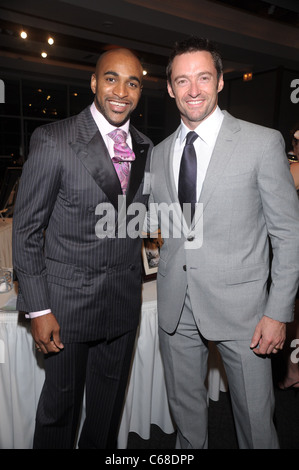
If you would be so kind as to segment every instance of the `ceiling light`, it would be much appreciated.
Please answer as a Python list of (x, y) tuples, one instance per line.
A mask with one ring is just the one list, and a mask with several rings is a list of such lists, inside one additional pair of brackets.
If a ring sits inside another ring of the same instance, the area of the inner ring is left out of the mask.
[(26, 39), (27, 37), (27, 33), (25, 31), (21, 31), (20, 36), (22, 39)]
[(248, 81), (252, 80), (252, 73), (244, 73), (243, 76), (243, 81)]
[(51, 37), (48, 38), (48, 43), (49, 45), (53, 45), (54, 43), (54, 39)]
[(46, 52), (42, 52), (41, 55), (42, 58), (46, 58), (47, 57), (47, 53)]
[(143, 74), (144, 76), (147, 75), (148, 72), (145, 70), (143, 70)]

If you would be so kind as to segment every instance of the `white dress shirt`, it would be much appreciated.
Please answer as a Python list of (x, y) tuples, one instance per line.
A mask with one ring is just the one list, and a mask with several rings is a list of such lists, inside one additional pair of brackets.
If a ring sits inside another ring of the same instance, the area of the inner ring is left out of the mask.
[[(93, 102), (90, 108), (91, 113), (95, 121), (105, 143), (108, 149), (111, 159), (114, 155), (114, 142), (108, 135), (111, 131), (115, 130), (116, 127), (110, 124), (105, 118), (97, 109)], [(132, 149), (132, 141), (131, 136), (129, 132), (129, 125), (130, 123), (128, 119), (122, 126), (118, 127), (126, 132), (127, 136), (127, 142), (128, 146)]]
[[(93, 101), (90, 107), (91, 113), (95, 121), (103, 139), (107, 147), (110, 157), (113, 158), (114, 154), (114, 141), (107, 135), (117, 127), (110, 124), (105, 118), (97, 109)], [(127, 133), (127, 143), (131, 149), (132, 147), (132, 141), (131, 136), (129, 132), (129, 126), (130, 122), (128, 120), (119, 128), (123, 130)], [(52, 312), (50, 309), (40, 311), (27, 313), (26, 316), (28, 318), (33, 318), (47, 314)]]
[[(198, 201), (207, 170), (215, 144), (224, 116), (219, 107), (217, 106), (214, 112), (193, 130), (200, 136), (194, 142), (194, 146), (197, 158), (197, 201)], [(174, 178), (177, 191), (178, 189), (178, 183), (181, 159), (185, 144), (186, 136), (190, 130), (182, 121), (181, 123), (181, 129), (176, 140), (174, 151), (173, 166)]]

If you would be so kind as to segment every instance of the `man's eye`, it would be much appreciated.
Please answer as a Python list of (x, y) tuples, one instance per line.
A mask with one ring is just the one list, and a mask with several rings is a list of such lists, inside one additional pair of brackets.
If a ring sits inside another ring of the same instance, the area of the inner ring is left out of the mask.
[(129, 82), (129, 86), (133, 88), (137, 88), (139, 86), (134, 82)]

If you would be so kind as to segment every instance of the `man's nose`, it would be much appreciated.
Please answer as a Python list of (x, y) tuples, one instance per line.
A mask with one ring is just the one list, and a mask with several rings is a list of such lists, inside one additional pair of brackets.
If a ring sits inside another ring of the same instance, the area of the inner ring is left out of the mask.
[(201, 88), (198, 82), (191, 82), (190, 84), (189, 91), (189, 95), (193, 97), (199, 96), (201, 92)]
[(127, 93), (126, 84), (122, 82), (118, 81), (120, 82), (117, 82), (114, 88), (114, 93), (118, 96), (123, 98), (123, 97), (127, 95)]

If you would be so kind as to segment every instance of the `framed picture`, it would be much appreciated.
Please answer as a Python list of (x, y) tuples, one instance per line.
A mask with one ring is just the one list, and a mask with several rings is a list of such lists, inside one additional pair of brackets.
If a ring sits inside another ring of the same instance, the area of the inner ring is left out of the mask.
[(158, 268), (159, 261), (160, 257), (160, 249), (163, 243), (163, 239), (161, 237), (160, 232), (156, 238), (145, 238), (143, 241), (142, 248), (143, 270), (143, 274), (144, 282), (151, 280), (156, 279)]

